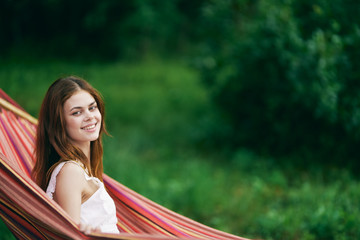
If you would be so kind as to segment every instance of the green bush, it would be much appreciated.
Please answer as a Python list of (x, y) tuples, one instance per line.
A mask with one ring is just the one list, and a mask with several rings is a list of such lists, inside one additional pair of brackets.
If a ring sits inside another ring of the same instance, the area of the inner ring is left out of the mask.
[(224, 116), (221, 126), (232, 126), (221, 139), (226, 145), (245, 146), (267, 153), (283, 155), (296, 154), (306, 157), (313, 156), (317, 161), (344, 160), (356, 165), (355, 159), (360, 156), (356, 150), (360, 137), (360, 97), (358, 93), (360, 86), (358, 81), (360, 56), (357, 50), (360, 44), (360, 21), (354, 17), (360, 14), (359, 5), (352, 1), (292, 1), (266, 0), (252, 1), (212, 1), (205, 5), (202, 18), (203, 22), (203, 33), (208, 38), (202, 49), (203, 56), (195, 62), (202, 71), (203, 79), (211, 92), (214, 101)]

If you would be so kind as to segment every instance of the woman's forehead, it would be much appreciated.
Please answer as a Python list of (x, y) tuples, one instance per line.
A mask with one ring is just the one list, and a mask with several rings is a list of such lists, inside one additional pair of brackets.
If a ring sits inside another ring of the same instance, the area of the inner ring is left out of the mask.
[(78, 90), (80, 91), (75, 92), (70, 98), (66, 100), (64, 104), (64, 108), (65, 110), (69, 110), (75, 107), (87, 107), (95, 102), (95, 100), (93, 96), (89, 93), (88, 92), (83, 90)]

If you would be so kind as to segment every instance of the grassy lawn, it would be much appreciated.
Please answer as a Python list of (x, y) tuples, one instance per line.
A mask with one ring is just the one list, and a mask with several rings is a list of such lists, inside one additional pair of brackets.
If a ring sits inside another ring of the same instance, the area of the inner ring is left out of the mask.
[[(245, 237), (267, 239), (360, 239), (360, 182), (345, 170), (335, 169), (319, 170), (298, 170), (290, 168), (279, 167), (273, 159), (258, 156), (244, 149), (240, 149), (235, 155), (224, 154), (215, 149), (207, 150), (197, 148), (197, 143), (206, 137), (206, 129), (214, 123), (212, 107), (205, 90), (201, 85), (198, 74), (183, 62), (154, 60), (149, 59), (142, 62), (90, 63), (85, 64), (50, 61), (22, 62), (2, 62), (0, 69), (0, 87), (12, 97), (30, 113), (36, 117), (43, 97), (49, 85), (58, 77), (73, 74), (89, 80), (103, 95), (106, 105), (106, 123), (111, 136), (104, 139), (104, 167), (107, 174), (143, 195), (166, 207), (200, 222), (218, 229)], [(2, 222), (0, 228), (1, 239), (14, 239)]]

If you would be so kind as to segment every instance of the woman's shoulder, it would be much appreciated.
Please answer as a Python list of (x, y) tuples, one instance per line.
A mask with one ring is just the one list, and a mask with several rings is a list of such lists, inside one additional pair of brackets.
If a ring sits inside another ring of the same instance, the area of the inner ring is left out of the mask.
[(56, 188), (57, 190), (59, 187), (64, 187), (68, 186), (74, 188), (81, 188), (84, 186), (85, 182), (84, 171), (82, 167), (75, 161), (64, 161), (57, 164), (53, 171), (46, 191), (48, 195), (52, 198)]
[(80, 164), (78, 162), (74, 161), (66, 161), (61, 163), (62, 165), (56, 178), (57, 178), (57, 182), (65, 182), (72, 185), (81, 183), (85, 182), (84, 170)]
[(59, 175), (68, 175), (73, 176), (73, 175), (77, 176), (78, 175), (83, 177), (84, 175), (84, 170), (80, 163), (76, 161), (70, 160), (68, 160), (61, 163), (60, 164), (62, 165), (60, 171), (59, 170)]

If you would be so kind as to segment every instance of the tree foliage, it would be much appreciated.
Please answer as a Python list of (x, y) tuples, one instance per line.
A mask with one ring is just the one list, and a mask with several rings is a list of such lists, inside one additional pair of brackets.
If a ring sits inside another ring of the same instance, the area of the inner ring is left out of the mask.
[(208, 38), (202, 50), (203, 56), (198, 65), (202, 69), (204, 82), (208, 85), (214, 100), (232, 127), (226, 137), (226, 142), (238, 146), (246, 146), (268, 153), (284, 155), (296, 153), (305, 154), (310, 153), (317, 157), (322, 156), (324, 161), (331, 159), (349, 159), (359, 157), (356, 149), (360, 139), (360, 125), (359, 64), (360, 56), (357, 50), (360, 43), (360, 21), (356, 17), (360, 12), (359, 4), (354, 1), (330, 1), (260, 0), (256, 1), (240, 0), (230, 0), (228, 1), (210, 1), (204, 9), (203, 20), (203, 31)]
[(226, 145), (250, 147), (263, 152), (283, 155), (295, 153), (309, 154), (327, 159), (357, 159), (357, 146), (360, 142), (360, 80), (360, 55), (358, 50), (360, 46), (360, 4), (354, 0), (214, 0), (140, 0), (128, 1), (106, 0), (101, 1), (59, 0), (6, 0), (0, 2), (0, 26), (2, 34), (0, 41), (0, 52), (11, 55), (14, 49), (25, 55), (31, 51), (56, 57), (63, 56), (70, 58), (75, 56), (112, 59), (141, 56), (149, 52), (166, 55), (191, 54), (197, 59), (197, 66), (214, 102), (224, 117), (222, 121), (214, 120), (208, 125), (207, 140), (214, 134)]
[(182, 45), (194, 34), (191, 27), (194, 19), (199, 16), (198, 12), (203, 0), (192, 1), (186, 0), (148, 0), (144, 1), (140, 0), (128, 1), (106, 0), (99, 1), (89, 0), (85, 2), (80, 0), (21, 0), (17, 1), (9, 0), (0, 1), (0, 28), (3, 35), (0, 39), (0, 50), (4, 52), (14, 49), (24, 48), (28, 50), (34, 47), (43, 52), (44, 48), (51, 55), (77, 56), (83, 54), (93, 56), (97, 58), (120, 58), (126, 56), (137, 56), (152, 50), (164, 53), (171, 48), (171, 52), (181, 51)]

